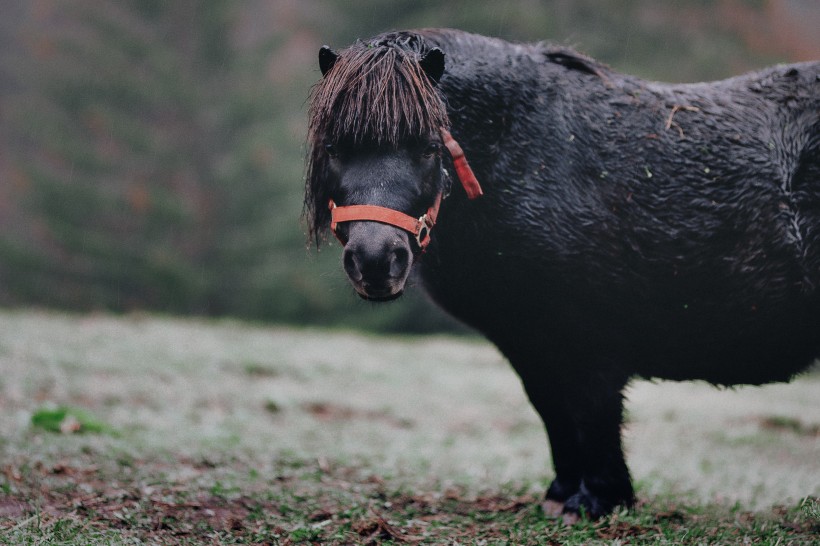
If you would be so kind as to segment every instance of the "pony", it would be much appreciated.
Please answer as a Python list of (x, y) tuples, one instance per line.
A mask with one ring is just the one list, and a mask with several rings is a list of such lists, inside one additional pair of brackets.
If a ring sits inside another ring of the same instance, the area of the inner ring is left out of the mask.
[(365, 300), (382, 301), (398, 298), (409, 284), (420, 284), (435, 303), (494, 343), (511, 363), (547, 430), (555, 475), (545, 494), (549, 513), (598, 518), (636, 500), (621, 443), (623, 392), (631, 378), (704, 380), (719, 386), (787, 381), (814, 363), (820, 348), (820, 62), (783, 65), (712, 83), (663, 84), (625, 75), (571, 49), (547, 44), (520, 44), (449, 29), (388, 32), (336, 52), (325, 45), (318, 54), (322, 78), (310, 92), (304, 211), (310, 237), (318, 246), (330, 229), (343, 245), (342, 266), (355, 291)]

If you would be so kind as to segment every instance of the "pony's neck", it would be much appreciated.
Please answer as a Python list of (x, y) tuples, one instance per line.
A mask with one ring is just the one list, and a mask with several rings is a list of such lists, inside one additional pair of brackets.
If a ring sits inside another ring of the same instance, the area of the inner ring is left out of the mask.
[[(428, 42), (443, 49), (446, 56), (446, 72), (440, 83), (440, 90), (444, 96), (453, 133), (467, 153), (467, 157), (476, 172), (481, 174), (479, 183), (490, 177), (496, 163), (497, 153), (511, 145), (507, 141), (517, 124), (526, 117), (533, 108), (532, 94), (544, 81), (537, 82), (543, 75), (544, 55), (538, 46), (517, 44), (454, 30), (421, 31)], [(540, 115), (545, 115), (550, 105), (540, 104)]]

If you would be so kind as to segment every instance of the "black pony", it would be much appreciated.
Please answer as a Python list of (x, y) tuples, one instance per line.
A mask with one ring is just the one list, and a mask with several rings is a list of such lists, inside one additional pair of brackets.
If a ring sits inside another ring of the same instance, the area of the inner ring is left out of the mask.
[[(571, 50), (552, 46), (516, 44), (452, 30), (427, 30), (385, 34), (335, 53), (326, 47), (319, 52), (323, 77), (311, 95), (305, 213), (317, 244), (329, 226), (344, 245), (343, 266), (356, 291), (367, 300), (386, 300), (400, 296), (413, 265), (425, 289), (442, 308), (490, 338), (510, 360), (548, 431), (556, 475), (546, 494), (552, 508), (561, 507), (565, 513), (599, 516), (635, 500), (621, 446), (622, 392), (630, 378), (700, 379), (723, 385), (789, 380), (820, 356), (820, 62), (780, 66), (720, 82), (683, 85), (653, 83), (620, 74)], [(450, 132), (461, 145), (482, 187), (477, 186)]]

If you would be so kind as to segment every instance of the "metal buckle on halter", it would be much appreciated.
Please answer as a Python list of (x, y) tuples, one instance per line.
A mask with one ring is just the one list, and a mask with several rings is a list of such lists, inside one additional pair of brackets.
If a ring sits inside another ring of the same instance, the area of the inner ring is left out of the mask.
[(424, 249), (429, 242), (430, 234), (434, 224), (427, 214), (425, 214), (419, 217), (417, 226), (415, 230), (415, 238), (420, 248)]

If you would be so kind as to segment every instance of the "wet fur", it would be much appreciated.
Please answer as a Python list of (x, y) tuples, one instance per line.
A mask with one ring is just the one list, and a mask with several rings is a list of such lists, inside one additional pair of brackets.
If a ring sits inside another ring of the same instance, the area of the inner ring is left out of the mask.
[[(781, 66), (718, 82), (682, 85), (659, 84), (623, 75), (571, 50), (540, 44), (515, 44), (451, 30), (427, 30), (410, 33), (391, 33), (352, 47), (359, 65), (351, 73), (368, 69), (364, 49), (395, 51), (412, 61), (434, 46), (446, 53), (447, 68), (437, 87), (429, 83), (405, 98), (424, 103), (424, 112), (441, 104), (484, 189), (485, 197), (471, 202), (457, 190), (444, 202), (430, 247), (415, 266), (426, 290), (445, 310), (485, 334), (509, 358), (548, 431), (556, 474), (546, 498), (563, 504), (565, 512), (601, 515), (634, 498), (621, 446), (622, 390), (632, 377), (704, 380), (723, 385), (784, 381), (810, 366), (820, 350), (820, 62)], [(341, 125), (328, 118), (342, 99), (324, 99), (330, 75), (314, 90), (305, 212), (315, 237), (328, 226), (323, 203), (335, 189), (328, 186), (318, 146), (326, 139), (351, 140), (372, 146), (402, 147), (408, 138), (446, 120), (440, 113), (428, 121), (407, 105), (353, 121), (341, 115)], [(368, 101), (373, 90), (359, 90)]]

